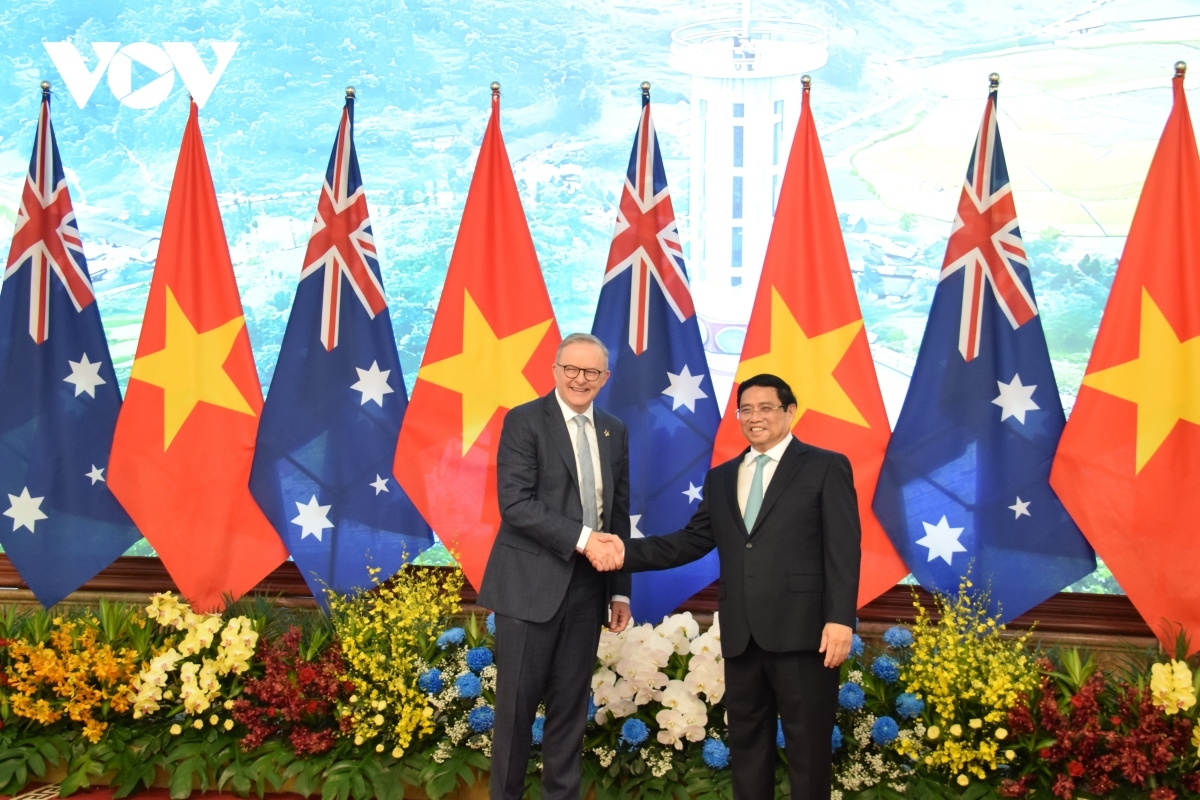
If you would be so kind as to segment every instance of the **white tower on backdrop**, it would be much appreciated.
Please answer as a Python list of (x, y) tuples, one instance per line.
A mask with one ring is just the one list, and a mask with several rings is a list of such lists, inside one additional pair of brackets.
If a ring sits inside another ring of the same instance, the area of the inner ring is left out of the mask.
[(696, 23), (676, 29), (672, 34), (670, 61), (673, 68), (692, 76), (689, 228), (691, 232), (690, 270), (692, 290), (718, 392), (731, 382), (758, 282), (788, 153), (799, 117), (802, 93), (801, 75), (823, 66), (827, 60), (827, 33), (822, 27), (782, 18), (752, 18), (748, 0), (743, 0), (743, 16)]

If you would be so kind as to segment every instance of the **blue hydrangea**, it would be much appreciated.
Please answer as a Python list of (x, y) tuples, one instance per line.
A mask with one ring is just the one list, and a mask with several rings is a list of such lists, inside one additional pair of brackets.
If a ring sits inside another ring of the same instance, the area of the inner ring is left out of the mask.
[(838, 702), (841, 707), (850, 710), (857, 710), (862, 708), (865, 702), (865, 695), (863, 689), (858, 685), (851, 682), (847, 682), (840, 687), (838, 695)]
[(534, 745), (538, 745), (542, 744), (544, 732), (545, 721), (545, 717), (541, 716), (537, 716), (532, 725), (532, 742)]
[(712, 769), (723, 769), (728, 766), (730, 753), (729, 749), (725, 743), (718, 739), (714, 738), (707, 738), (702, 749), (702, 756), (705, 763)]
[(485, 668), (494, 664), (493, 652), (488, 647), (477, 647), (468, 650), (465, 657), (466, 664), (473, 672), (478, 673)]
[(895, 626), (888, 629), (883, 635), (883, 640), (890, 648), (901, 649), (906, 648), (912, 645), (914, 640), (911, 632), (907, 629), (899, 626)]
[(466, 635), (464, 629), (460, 627), (454, 627), (447, 630), (437, 638), (436, 644), (439, 648), (444, 650), (452, 646), (460, 645), (465, 641)]
[(900, 674), (900, 668), (898, 663), (893, 659), (886, 655), (880, 655), (873, 663), (871, 667), (872, 674), (888, 683), (892, 683), (898, 679)]
[(856, 634), (852, 634), (852, 642), (849, 655), (856, 658), (862, 656), (864, 649), (864, 644), (862, 639)]
[(627, 745), (631, 747), (637, 747), (646, 741), (649, 736), (650, 731), (646, 723), (639, 719), (635, 718), (630, 718), (626, 720), (621, 729), (621, 740)]
[(595, 703), (593, 697), (589, 695), (588, 703), (587, 721), (590, 723), (594, 721), (596, 713), (598, 712), (599, 708)]
[(495, 720), (495, 713), (491, 706), (481, 706), (472, 709), (468, 714), (467, 720), (469, 725), (472, 730), (478, 733), (485, 733), (493, 728)]
[(835, 724), (832, 731), (831, 740), (831, 747), (833, 752), (835, 752), (841, 748), (843, 744), (843, 735), (839, 725)]
[(418, 687), (423, 691), (429, 694), (434, 695), (440, 693), (444, 687), (443, 675), (439, 669), (434, 668), (427, 671), (418, 677)]
[(492, 612), (488, 614), (485, 623), (486, 629), (490, 635), (495, 636), (496, 631), (495, 614), (496, 613)]
[(779, 749), (785, 749), (785, 738), (781, 720), (777, 720), (776, 744)]
[(471, 699), (480, 696), (482, 689), (481, 683), (479, 679), (475, 674), (469, 672), (461, 675), (456, 679), (455, 684), (460, 696), (464, 698)]
[(922, 713), (925, 707), (925, 702), (912, 693), (906, 692), (898, 696), (895, 704), (897, 713), (902, 719), (914, 719)]
[(899, 727), (895, 719), (889, 716), (884, 716), (877, 719), (872, 727), (871, 733), (871, 737), (874, 743), (880, 746), (885, 746), (891, 743), (897, 738), (899, 731)]

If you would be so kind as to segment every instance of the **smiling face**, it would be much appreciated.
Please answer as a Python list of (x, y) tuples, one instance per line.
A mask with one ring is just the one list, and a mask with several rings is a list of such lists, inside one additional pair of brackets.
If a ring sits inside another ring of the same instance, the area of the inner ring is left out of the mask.
[[(744, 437), (757, 452), (767, 452), (786, 437), (792, 426), (796, 410), (795, 404), (780, 410), (781, 402), (776, 389), (772, 387), (752, 386), (743, 392), (738, 409), (749, 409), (749, 413), (739, 411), (739, 420)], [(763, 411), (768, 407), (772, 407), (771, 411)]]
[[(562, 349), (558, 357), (558, 362), (553, 369), (558, 394), (571, 409), (578, 413), (584, 413), (592, 403), (596, 394), (605, 383), (609, 375), (604, 353), (598, 346), (589, 342), (575, 342)], [(588, 381), (585, 370), (595, 370), (600, 373), (595, 380)], [(575, 367), (580, 370), (575, 377), (568, 377), (566, 367)]]

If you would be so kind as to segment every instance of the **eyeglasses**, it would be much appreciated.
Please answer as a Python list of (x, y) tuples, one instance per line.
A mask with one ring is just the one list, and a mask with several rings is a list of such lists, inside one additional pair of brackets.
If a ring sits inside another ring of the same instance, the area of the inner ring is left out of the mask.
[(571, 379), (575, 379), (582, 373), (586, 381), (593, 382), (597, 380), (604, 371), (593, 368), (582, 368), (572, 365), (555, 364), (563, 371), (567, 378)]
[(767, 415), (786, 408), (782, 405), (773, 405), (761, 404), (757, 406), (743, 406), (736, 409), (736, 414), (738, 418), (749, 416), (755, 413), (762, 415)]

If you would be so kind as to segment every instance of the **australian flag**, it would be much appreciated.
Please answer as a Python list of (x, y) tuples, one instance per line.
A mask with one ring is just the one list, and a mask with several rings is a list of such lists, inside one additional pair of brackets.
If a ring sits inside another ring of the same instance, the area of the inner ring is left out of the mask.
[(324, 181), (298, 287), (260, 423), (250, 485), (255, 498), (284, 541), (315, 597), (325, 604), (327, 590), (346, 592), (371, 586), (372, 568), (384, 580), (433, 543), (430, 529), (391, 474), (396, 441), (407, 405), (407, 394), (387, 305), (353, 138), (353, 97), (348, 94)]
[(991, 610), (1010, 621), (1095, 569), (1095, 555), (1049, 485), (1050, 468), (1065, 420), (1039, 316), (996, 119), (996, 92), (993, 87), (987, 102), (910, 386), (886, 454), (873, 504), (875, 513), (914, 576), (926, 589), (953, 593), (969, 571), (974, 587), (990, 592)]
[(100, 572), (141, 537), (106, 484), (106, 469), (121, 399), (50, 119), (49, 90), (43, 94), (29, 171), (24, 185), (0, 297), (0, 509), (0, 544), (41, 604), (49, 608)]
[[(597, 398), (598, 404), (628, 425), (630, 448), (632, 536), (637, 537), (670, 533), (684, 527), (699, 504), (720, 415), (706, 361), (659, 146), (652, 119), (648, 94), (644, 94), (640, 122), (634, 141), (592, 332), (609, 347), (612, 376)], [(718, 577), (718, 562), (715, 550), (697, 562), (667, 571), (634, 574), (632, 604), (635, 620), (656, 622)]]

